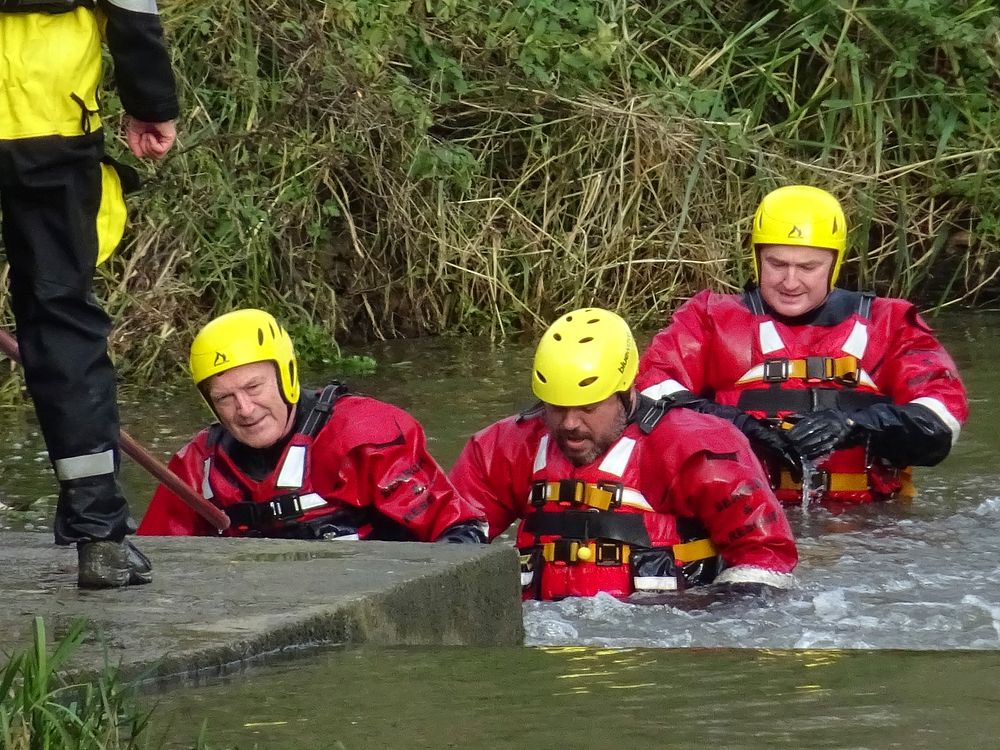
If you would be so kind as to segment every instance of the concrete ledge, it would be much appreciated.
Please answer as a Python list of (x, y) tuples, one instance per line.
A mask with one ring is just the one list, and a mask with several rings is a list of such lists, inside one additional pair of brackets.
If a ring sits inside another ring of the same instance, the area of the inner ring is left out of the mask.
[(57, 639), (73, 620), (84, 618), (92, 623), (95, 635), (83, 646), (73, 667), (87, 672), (107, 663), (121, 667), (127, 676), (158, 678), (224, 668), (282, 650), (326, 643), (368, 642), (384, 645), (516, 645), (524, 641), (517, 555), (509, 546), (332, 541), (326, 542), (251, 539), (143, 537), (134, 541), (154, 562), (153, 584), (108, 591), (80, 591), (76, 586), (76, 550), (54, 546), (47, 534), (0, 532), (0, 632), (5, 653), (28, 645), (33, 614), (44, 616), (50, 636)]

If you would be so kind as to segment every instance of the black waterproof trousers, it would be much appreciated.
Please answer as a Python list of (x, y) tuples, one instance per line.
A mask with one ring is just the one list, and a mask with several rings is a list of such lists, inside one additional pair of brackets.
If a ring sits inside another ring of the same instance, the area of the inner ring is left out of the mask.
[(128, 531), (128, 505), (118, 483), (119, 435), (115, 372), (106, 348), (111, 321), (91, 293), (98, 246), (96, 218), (101, 198), (100, 160), (103, 154), (103, 132), (74, 137), (53, 136), (0, 142), (0, 212), (3, 238), (10, 267), (10, 291), (27, 384), (60, 487), (54, 534), (58, 545), (91, 540), (121, 540)]

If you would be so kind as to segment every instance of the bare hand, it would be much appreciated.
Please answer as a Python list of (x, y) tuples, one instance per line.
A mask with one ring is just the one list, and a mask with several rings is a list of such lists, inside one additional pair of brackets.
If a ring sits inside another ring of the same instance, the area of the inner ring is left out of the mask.
[(127, 142), (133, 154), (139, 158), (150, 158), (158, 161), (169, 151), (176, 138), (176, 126), (173, 120), (156, 123), (145, 122), (132, 117), (127, 117), (125, 125)]

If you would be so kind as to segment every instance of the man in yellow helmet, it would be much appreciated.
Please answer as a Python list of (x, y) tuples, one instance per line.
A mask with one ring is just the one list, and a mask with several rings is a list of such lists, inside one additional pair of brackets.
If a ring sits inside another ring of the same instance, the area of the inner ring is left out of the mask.
[[(485, 520), (482, 510), (459, 495), (427, 450), (423, 429), (411, 415), (389, 404), (347, 392), (344, 386), (334, 383), (317, 392), (301, 390), (292, 341), (275, 319), (263, 310), (243, 309), (220, 316), (205, 326), (192, 342), (190, 364), (193, 380), (219, 421), (203, 431), (173, 457), (169, 468), (228, 515), (232, 524), (226, 535), (313, 539), (334, 538), (466, 542), (485, 542)], [(142, 535), (213, 535), (218, 532), (162, 484), (156, 491), (138, 532)]]
[(613, 312), (588, 307), (562, 316), (544, 333), (534, 356), (532, 387), (541, 404), (523, 413), (495, 423), (470, 438), (450, 475), (458, 491), (486, 509), (491, 540), (520, 518), (515, 542), (522, 554), (522, 582), (525, 598), (552, 599), (608, 593), (622, 598), (637, 592), (664, 592), (712, 582), (743, 587), (788, 587), (798, 555), (788, 523), (744, 437), (728, 422), (684, 409), (666, 409), (664, 404), (638, 394), (633, 386), (639, 354), (627, 323)]
[(26, 379), (60, 488), (55, 520), (55, 542), (79, 546), (79, 585), (102, 588), (144, 583), (150, 579), (149, 561), (123, 539), (129, 530), (128, 506), (117, 479), (119, 453), (115, 374), (106, 350), (110, 321), (90, 293), (97, 258), (107, 256), (120, 239), (124, 227), (123, 170), (106, 161), (96, 92), (101, 78), (103, 31), (114, 63), (116, 84), (127, 116), (126, 138), (136, 156), (159, 159), (174, 141), (178, 107), (155, 0), (0, 0), (0, 202), (12, 303)]
[[(811, 498), (857, 503), (912, 494), (909, 465), (935, 465), (948, 454), (967, 416), (966, 394), (954, 363), (911, 303), (834, 287), (846, 250), (847, 226), (840, 204), (829, 192), (808, 186), (789, 186), (773, 191), (763, 199), (754, 217), (751, 238), (756, 285), (737, 295), (703, 291), (677, 310), (670, 325), (656, 336), (640, 362), (639, 386), (646, 395), (684, 400), (689, 392), (703, 399), (695, 407), (732, 420), (758, 447), (780, 501), (808, 502)], [(777, 429), (781, 423), (794, 423), (790, 430)]]

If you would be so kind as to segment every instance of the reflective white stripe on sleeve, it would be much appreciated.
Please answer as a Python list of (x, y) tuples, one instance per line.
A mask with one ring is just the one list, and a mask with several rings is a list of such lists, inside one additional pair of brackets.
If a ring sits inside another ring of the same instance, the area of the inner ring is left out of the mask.
[(621, 477), (627, 466), (635, 445), (636, 440), (626, 437), (621, 437), (609, 451), (599, 466), (599, 470)]
[(665, 396), (669, 396), (675, 393), (688, 390), (684, 386), (674, 379), (669, 379), (652, 385), (641, 391), (642, 394), (655, 400)]
[(60, 481), (66, 481), (110, 474), (114, 474), (114, 450), (108, 450), (100, 453), (77, 456), (54, 460), (54, 466), (57, 477)]
[(677, 590), (677, 579), (673, 577), (641, 576), (637, 576), (633, 578), (634, 588), (638, 591), (672, 591)]
[(210, 476), (212, 459), (210, 457), (205, 459), (203, 466), (202, 487), (202, 496), (206, 499), (211, 499), (214, 497), (214, 493), (211, 487), (209, 478)]
[(763, 354), (767, 354), (784, 348), (784, 344), (779, 335), (773, 321), (768, 320), (762, 323), (759, 328), (759, 338), (761, 349)]
[(328, 504), (326, 500), (316, 492), (305, 494), (299, 497), (299, 506), (302, 511), (309, 510), (318, 507), (324, 506)]
[(159, 15), (156, 0), (106, 0), (108, 4), (128, 11), (157, 15)]
[(909, 403), (919, 404), (929, 409), (944, 422), (951, 432), (951, 444), (954, 445), (960, 434), (961, 430), (961, 426), (957, 419), (952, 415), (941, 401), (932, 397), (920, 397)]
[(715, 578), (714, 583), (759, 583), (782, 589), (788, 589), (795, 587), (795, 580), (793, 575), (789, 573), (780, 573), (759, 567), (746, 565), (740, 565), (725, 569)]
[(850, 335), (843, 345), (842, 350), (846, 353), (860, 359), (863, 357), (867, 347), (868, 337), (867, 326), (858, 321), (856, 321)]
[(533, 473), (537, 472), (546, 467), (547, 461), (547, 452), (549, 440), (549, 435), (543, 435), (540, 439), (535, 458), (533, 468)]
[(306, 447), (293, 445), (288, 450), (287, 455), (279, 473), (275, 486), (283, 488), (297, 488), (302, 486), (304, 478), (304, 474), (306, 451)]

